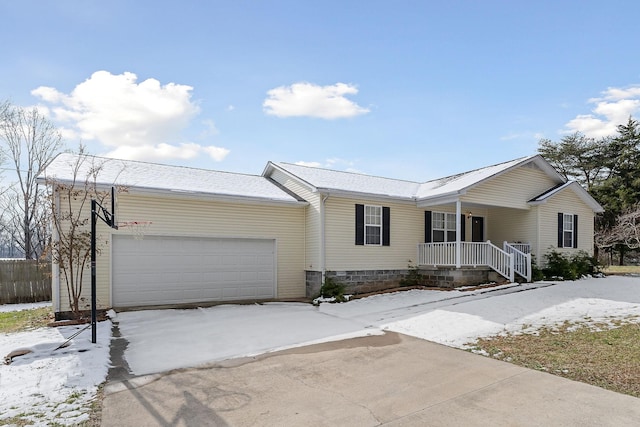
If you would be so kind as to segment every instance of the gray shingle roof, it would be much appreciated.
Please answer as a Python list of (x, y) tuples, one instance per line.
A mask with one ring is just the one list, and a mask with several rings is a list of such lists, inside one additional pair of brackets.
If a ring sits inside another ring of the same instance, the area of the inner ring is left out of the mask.
[(331, 190), (355, 193), (373, 194), (390, 197), (404, 199), (412, 199), (420, 187), (420, 183), (367, 175), (356, 173), (332, 170), (280, 162), (275, 164), (280, 168), (297, 177), (311, 186), (321, 191)]
[[(530, 161), (536, 161), (543, 164), (547, 164), (539, 155), (533, 155), (478, 169), (422, 183), (378, 177), (355, 173), (337, 171), (287, 163), (274, 163), (275, 166), (305, 182), (318, 191), (357, 193), (365, 195), (413, 200), (424, 200), (458, 193), (512, 168)], [(557, 175), (558, 180), (563, 182), (562, 178)]]
[(81, 158), (76, 181), (84, 182), (88, 176), (96, 175), (96, 184), (110, 186), (115, 184), (137, 189), (150, 191), (195, 194), (214, 196), (247, 198), (282, 203), (300, 203), (297, 199), (274, 184), (265, 177), (259, 176), (157, 164), (97, 157), (64, 153), (57, 156), (46, 169), (40, 179), (52, 179), (64, 182), (72, 182), (74, 178), (74, 167)]

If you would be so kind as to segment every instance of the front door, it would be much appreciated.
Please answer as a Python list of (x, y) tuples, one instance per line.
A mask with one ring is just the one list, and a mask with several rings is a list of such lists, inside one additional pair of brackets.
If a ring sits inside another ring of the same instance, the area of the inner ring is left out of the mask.
[(484, 217), (479, 217), (473, 216), (471, 220), (472, 222), (472, 242), (485, 242), (484, 235)]

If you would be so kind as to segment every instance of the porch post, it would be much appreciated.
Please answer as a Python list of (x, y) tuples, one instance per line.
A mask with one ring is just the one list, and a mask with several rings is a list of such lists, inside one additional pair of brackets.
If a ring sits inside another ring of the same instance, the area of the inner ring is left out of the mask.
[(456, 268), (461, 268), (461, 202), (459, 198), (456, 202)]

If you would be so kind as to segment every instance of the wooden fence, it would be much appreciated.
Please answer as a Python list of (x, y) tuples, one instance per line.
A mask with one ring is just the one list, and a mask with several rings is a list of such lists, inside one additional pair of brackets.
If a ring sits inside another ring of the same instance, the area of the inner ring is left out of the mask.
[(51, 263), (35, 260), (0, 260), (0, 304), (23, 303), (46, 301), (51, 301)]

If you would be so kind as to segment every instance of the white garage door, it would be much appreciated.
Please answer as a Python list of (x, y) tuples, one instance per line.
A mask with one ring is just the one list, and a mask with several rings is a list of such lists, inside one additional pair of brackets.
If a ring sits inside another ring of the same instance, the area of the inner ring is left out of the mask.
[(130, 236), (113, 235), (112, 269), (113, 306), (117, 307), (174, 304), (195, 302), (252, 299), (275, 298), (275, 240), (259, 239), (225, 239), (146, 236), (140, 241)]

